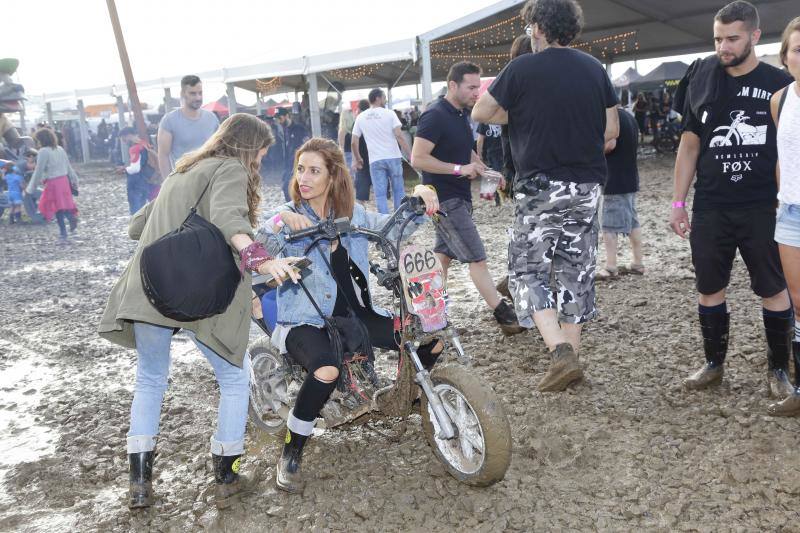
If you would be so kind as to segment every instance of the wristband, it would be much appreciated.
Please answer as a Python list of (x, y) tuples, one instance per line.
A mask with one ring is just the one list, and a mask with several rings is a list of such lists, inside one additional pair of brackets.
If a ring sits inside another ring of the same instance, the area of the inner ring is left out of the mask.
[(453, 169), (453, 174), (456, 176), (461, 176), (461, 173), (462, 165), (456, 164)]
[(241, 265), (240, 269), (243, 275), (245, 270), (252, 272), (256, 272), (261, 265), (271, 259), (271, 257), (261, 242), (253, 242), (239, 252), (241, 261)]
[(677, 201), (672, 203), (671, 205), (673, 209), (678, 208), (684, 208), (687, 206), (686, 205), (685, 201)]

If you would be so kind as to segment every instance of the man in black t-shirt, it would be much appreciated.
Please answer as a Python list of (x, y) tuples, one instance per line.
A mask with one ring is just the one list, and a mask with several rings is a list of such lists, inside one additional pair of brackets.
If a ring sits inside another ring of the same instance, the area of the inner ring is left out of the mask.
[(440, 203), (440, 210), (448, 214), (436, 225), (436, 240), (434, 249), (443, 266), (445, 278), (452, 258), (469, 265), (470, 277), (481, 295), (492, 310), (503, 332), (510, 335), (522, 332), (512, 306), (500, 297), (491, 277), (486, 260), (486, 252), (472, 216), (471, 180), (478, 178), (487, 168), (472, 148), (473, 142), (472, 130), (468, 121), (468, 107), (475, 104), (480, 86), (480, 67), (472, 63), (460, 62), (451, 66), (447, 79), (447, 94), (431, 104), (420, 117), (411, 156), (411, 165), (422, 172), (422, 183), (436, 188)]
[[(577, 359), (582, 324), (596, 316), (594, 285), (597, 238), (596, 216), (601, 184), (606, 180), (605, 144), (618, 134), (617, 97), (603, 66), (593, 57), (569, 46), (580, 32), (582, 25), (582, 10), (575, 0), (529, 0), (521, 10), (535, 53), (522, 55), (512, 60), (501, 72), (473, 109), (473, 119), (485, 123), (508, 124), (512, 154), (517, 172), (515, 187), (516, 209), (509, 253), (509, 284), (520, 324), (529, 328), (535, 324), (551, 352), (551, 369), (538, 385), (540, 391), (560, 391), (584, 375)], [(555, 288), (551, 284), (551, 276), (555, 278)]]
[[(682, 238), (689, 236), (699, 298), (699, 318), (704, 341), (706, 364), (683, 382), (688, 389), (699, 389), (721, 382), (730, 328), (725, 294), (737, 248), (749, 270), (752, 290), (762, 298), (762, 311), (768, 347), (768, 387), (772, 396), (783, 398), (793, 391), (787, 374), (791, 343), (793, 314), (781, 268), (777, 245), (774, 241), (777, 155), (775, 127), (770, 117), (770, 96), (789, 83), (793, 78), (757, 59), (754, 48), (760, 37), (758, 13), (752, 3), (735, 1), (722, 8), (714, 18), (714, 37), (717, 54), (693, 64), (681, 86), (686, 87), (684, 111), (685, 130), (682, 136), (675, 164), (674, 190), (670, 226)], [(695, 172), (697, 176), (691, 225), (685, 207), (685, 203)]]
[(488, 167), (499, 172), (503, 170), (503, 152), (501, 138), (502, 126), (480, 123), (478, 129), (477, 152)]
[(596, 279), (608, 279), (616, 277), (620, 270), (617, 266), (617, 238), (619, 234), (629, 236), (632, 250), (633, 261), (627, 269), (630, 274), (644, 274), (641, 229), (637, 216), (635, 205), (635, 198), (639, 188), (639, 177), (637, 165), (638, 125), (633, 115), (618, 106), (619, 126), (619, 137), (606, 145), (606, 160), (608, 168), (608, 178), (603, 191), (603, 212), (602, 221), (603, 241), (606, 254), (606, 266), (596, 272)]

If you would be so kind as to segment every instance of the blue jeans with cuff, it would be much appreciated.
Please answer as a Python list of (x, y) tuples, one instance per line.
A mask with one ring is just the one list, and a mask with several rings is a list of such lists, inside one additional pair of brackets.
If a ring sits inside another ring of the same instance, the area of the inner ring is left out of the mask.
[[(131, 409), (130, 429), (127, 435), (127, 450), (129, 454), (154, 450), (159, 429), (161, 406), (168, 382), (170, 362), (170, 347), (173, 334), (172, 328), (138, 322), (134, 322), (134, 331), (138, 356), (136, 381)], [(206, 346), (196, 340), (193, 333), (186, 331), (197, 347), (213, 367), (220, 390), (217, 429), (211, 439), (211, 453), (222, 456), (239, 455), (243, 453), (249, 399), (250, 355), (245, 353), (242, 368), (233, 365)]]

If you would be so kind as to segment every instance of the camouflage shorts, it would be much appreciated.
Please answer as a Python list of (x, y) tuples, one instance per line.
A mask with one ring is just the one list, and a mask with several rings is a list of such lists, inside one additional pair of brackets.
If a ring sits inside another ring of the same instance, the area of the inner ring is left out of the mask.
[(517, 192), (516, 197), (515, 217), (509, 248), (509, 289), (513, 297), (520, 325), (530, 328), (534, 326), (532, 318), (534, 312), (557, 307), (560, 321), (567, 323), (584, 323), (596, 316), (594, 280), (598, 237), (597, 211), (600, 189), (598, 184), (578, 184), (570, 182), (551, 181), (549, 187), (531, 195)]

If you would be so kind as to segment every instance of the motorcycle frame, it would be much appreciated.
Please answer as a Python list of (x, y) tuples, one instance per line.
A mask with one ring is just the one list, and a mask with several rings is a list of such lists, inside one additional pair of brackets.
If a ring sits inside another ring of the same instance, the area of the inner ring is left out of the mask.
[[(388, 236), (391, 230), (405, 215), (405, 211), (409, 206), (408, 201), (404, 201), (379, 230), (351, 225), (347, 231), (339, 231), (332, 221), (324, 220), (319, 225), (321, 234), (315, 236), (305, 250), (305, 256), (323, 240), (330, 241), (345, 233), (361, 233), (376, 244), (387, 261), (386, 271), (376, 263), (370, 262), (370, 272), (377, 276), (379, 285), (392, 292), (393, 296), (400, 301), (398, 308), (400, 325), (398, 332), (400, 336), (398, 368), (397, 378), (394, 384), (376, 394), (373, 401), (377, 410), (389, 414), (407, 416), (411, 410), (411, 405), (415, 397), (412, 393), (414, 383), (421, 388), (426, 397), (438, 424), (440, 438), (451, 439), (457, 436), (456, 429), (445, 410), (440, 397), (436, 394), (430, 374), (422, 364), (414, 345), (417, 337), (409, 317), (410, 313), (403, 296), (402, 278), (399, 271), (399, 259), (400, 245), (405, 228), (412, 220), (414, 216), (407, 216), (400, 226), (396, 243), (392, 243)], [(439, 337), (449, 336), (457, 352), (459, 361), (463, 362), (468, 360), (459, 340), (448, 321), (448, 326), (439, 332)], [(299, 284), (315, 308), (319, 311), (319, 306), (300, 279)], [(403, 372), (407, 372), (409, 360), (413, 366), (413, 380), (403, 379)], [(265, 333), (269, 333), (269, 329), (261, 318), (254, 320)], [(386, 400), (380, 403), (377, 398), (386, 396)]]

